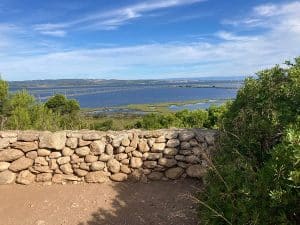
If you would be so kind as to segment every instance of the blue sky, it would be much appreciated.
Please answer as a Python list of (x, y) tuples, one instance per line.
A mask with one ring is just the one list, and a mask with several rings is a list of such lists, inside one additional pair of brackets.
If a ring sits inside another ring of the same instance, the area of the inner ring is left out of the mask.
[(107, 0), (53, 0), (49, 1), (23, 0), (0, 0), (0, 72), (5, 80), (53, 79), (66, 78), (127, 79), (235, 76), (251, 75), (257, 71), (300, 55), (300, 1), (274, 0), (267, 1), (263, 0), (153, 0), (122, 0), (117, 1)]

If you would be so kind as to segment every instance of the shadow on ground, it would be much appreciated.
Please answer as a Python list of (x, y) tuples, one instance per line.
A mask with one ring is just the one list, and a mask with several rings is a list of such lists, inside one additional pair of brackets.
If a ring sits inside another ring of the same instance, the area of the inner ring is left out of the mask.
[(109, 207), (99, 205), (97, 210), (92, 214), (90, 219), (81, 222), (77, 225), (174, 225), (194, 225), (198, 224), (197, 213), (197, 206), (188, 195), (195, 194), (197, 188), (201, 185), (199, 181), (188, 179), (181, 181), (158, 181), (146, 184), (142, 183), (133, 183), (129, 182), (112, 184), (116, 194), (110, 203)]

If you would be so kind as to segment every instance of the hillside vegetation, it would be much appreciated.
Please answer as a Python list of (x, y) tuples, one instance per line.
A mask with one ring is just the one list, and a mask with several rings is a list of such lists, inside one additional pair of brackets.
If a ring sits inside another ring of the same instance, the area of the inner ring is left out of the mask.
[(292, 63), (287, 61), (287, 67), (283, 68), (278, 66), (259, 72), (257, 78), (247, 78), (243, 87), (239, 91), (236, 98), (224, 114), (220, 127), (221, 132), (220, 149), (215, 155), (213, 162), (210, 166), (210, 170), (206, 178), (206, 189), (198, 196), (200, 218), (203, 224), (216, 225), (228, 224), (237, 225), (255, 225), (300, 224), (300, 113), (300, 57)]

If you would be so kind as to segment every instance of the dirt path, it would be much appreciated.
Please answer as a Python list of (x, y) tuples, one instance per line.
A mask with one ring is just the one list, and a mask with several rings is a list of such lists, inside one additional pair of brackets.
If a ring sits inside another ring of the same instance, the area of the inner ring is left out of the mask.
[(197, 225), (196, 206), (185, 194), (195, 193), (195, 189), (201, 184), (194, 180), (186, 179), (185, 181), (169, 182), (154, 182), (150, 184), (136, 183), (127, 182), (123, 183), (89, 184), (77, 184), (44, 186), (35, 184), (28, 186), (14, 185), (0, 186), (0, 225), (173, 225)]

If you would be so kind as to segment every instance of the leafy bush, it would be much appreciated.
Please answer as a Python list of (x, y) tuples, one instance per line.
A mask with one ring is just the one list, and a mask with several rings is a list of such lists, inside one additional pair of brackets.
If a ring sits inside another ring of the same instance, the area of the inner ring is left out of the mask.
[(108, 119), (108, 120), (101, 122), (99, 122), (95, 123), (93, 129), (97, 130), (104, 131), (112, 130), (113, 126), (113, 121), (112, 119)]
[(210, 106), (207, 111), (208, 113), (208, 117), (206, 121), (205, 122), (204, 127), (211, 128), (218, 128), (222, 122), (224, 115), (227, 111), (230, 106), (231, 102), (229, 101), (227, 101), (227, 102), (219, 106), (213, 105)]
[(299, 215), (300, 211), (299, 192), (300, 185), (299, 181), (300, 121), (300, 57), (287, 68), (276, 67), (258, 73), (258, 78), (252, 78), (246, 79), (244, 87), (239, 90), (236, 100), (230, 105), (228, 111), (223, 115), (221, 130), (220, 149), (215, 156), (206, 178), (206, 190), (199, 194), (200, 212), (200, 219), (206, 224), (242, 224), (273, 224), (299, 224)]
[(136, 128), (151, 129), (157, 129), (174, 127), (181, 128), (199, 128), (206, 127), (208, 128), (217, 127), (217, 123), (223, 112), (226, 108), (226, 106), (221, 106), (220, 109), (216, 106), (212, 106), (207, 110), (196, 110), (192, 111), (186, 110), (179, 111), (175, 113), (171, 113), (163, 114), (153, 113), (143, 116), (142, 120), (138, 121), (135, 125)]

